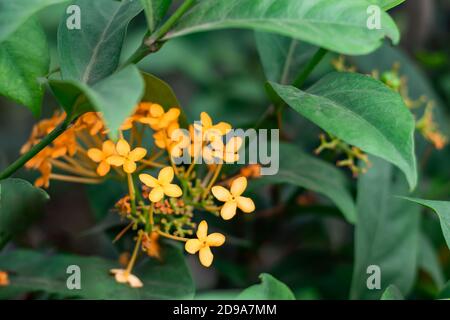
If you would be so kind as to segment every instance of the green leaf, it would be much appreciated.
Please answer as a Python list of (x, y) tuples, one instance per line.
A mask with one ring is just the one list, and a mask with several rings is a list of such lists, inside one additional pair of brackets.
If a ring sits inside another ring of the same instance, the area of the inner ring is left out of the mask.
[(356, 220), (356, 211), (353, 199), (347, 187), (346, 177), (334, 166), (317, 158), (306, 154), (297, 147), (289, 144), (281, 143), (279, 153), (280, 164), (278, 174), (270, 176), (265, 176), (253, 182), (256, 184), (265, 184), (288, 183), (302, 187), (324, 195), (332, 200), (342, 212), (347, 220), (353, 224)]
[(254, 285), (246, 289), (239, 294), (236, 299), (239, 300), (295, 300), (295, 297), (291, 290), (283, 283), (273, 277), (269, 274), (264, 273), (259, 276), (261, 280), (261, 284)]
[(89, 84), (93, 84), (112, 74), (117, 69), (119, 62), (122, 47), (128, 24), (134, 17), (142, 11), (142, 6), (139, 0), (124, 0), (120, 1), (102, 0), (77, 0), (73, 2), (80, 7), (82, 15), (81, 20), (81, 29), (69, 30), (66, 25), (66, 19), (62, 19), (58, 32), (58, 50), (61, 66), (61, 72), (63, 80), (74, 80)]
[(436, 251), (431, 242), (425, 234), (422, 231), (420, 235), (418, 264), (421, 269), (429, 274), (435, 283), (438, 289), (441, 289), (445, 284), (445, 280), (441, 265)]
[(50, 61), (49, 50), (46, 38), (44, 31), (36, 19), (31, 19), (18, 29), (5, 41), (0, 44), (0, 94), (5, 96), (20, 104), (28, 107), (37, 118), (40, 115), (44, 89), (38, 78), (44, 76), (48, 73)]
[(438, 215), (440, 222), (442, 231), (448, 247), (450, 248), (450, 201), (438, 201), (404, 197), (404, 199), (420, 204), (431, 209)]
[(46, 7), (51, 5), (66, 2), (69, 0), (0, 0), (0, 43), (7, 39), (35, 14)]
[(367, 12), (368, 2), (364, 0), (343, 1), (339, 0), (312, 0), (308, 1), (288, 0), (204, 0), (197, 3), (180, 21), (173, 31), (167, 35), (166, 39), (177, 37), (196, 32), (227, 28), (246, 28), (275, 33), (301, 40), (337, 52), (347, 54), (366, 54), (374, 50), (381, 45), (383, 39), (388, 35), (396, 44), (399, 40), (399, 32), (394, 22), (387, 13), (381, 12), (381, 30), (367, 28), (367, 22), (368, 16)]
[(402, 294), (398, 288), (394, 285), (389, 285), (384, 292), (381, 298), (381, 300), (404, 300), (404, 298)]
[[(66, 297), (90, 299), (192, 299), (194, 294), (194, 284), (185, 262), (181, 250), (172, 246), (162, 246), (163, 261), (146, 258), (132, 272), (143, 282), (144, 286), (138, 289), (117, 283), (109, 273), (110, 269), (121, 268), (117, 262), (97, 257), (85, 257), (73, 255), (61, 254), (51, 256), (28, 250), (19, 250), (6, 254), (0, 255), (0, 269), (10, 272), (10, 287), (16, 291), (27, 292), (41, 291)], [(80, 267), (81, 273), (81, 290), (68, 290), (66, 282), (70, 274), (66, 273), (67, 267), (71, 265), (76, 265)]]
[(0, 250), (4, 244), (14, 236), (23, 232), (42, 214), (43, 205), (50, 199), (47, 193), (41, 189), (35, 187), (25, 180), (10, 178), (12, 179), (0, 180)]
[(382, 158), (398, 166), (405, 174), (411, 189), (415, 188), (417, 181), (416, 161), (414, 151), (414, 134), (415, 126), (413, 116), (405, 105), (400, 95), (378, 81), (368, 76), (354, 73), (339, 73), (335, 72), (326, 76), (304, 92), (292, 86), (287, 86), (271, 83), (272, 87), (283, 100), (296, 111), (329, 133), (340, 138), (350, 144), (358, 147), (364, 151)]
[[(371, 157), (370, 160), (373, 165), (367, 173), (361, 176), (358, 182), (358, 193), (357, 204), (358, 220), (355, 233), (355, 260), (351, 292), (351, 299), (379, 299), (383, 290), (392, 284), (398, 287), (403, 293), (408, 294), (414, 283), (416, 274), (418, 253), (420, 216), (417, 208), (393, 195), (404, 195), (408, 193), (408, 187), (401, 174), (389, 163), (379, 158)], [(381, 286), (380, 290), (375, 289), (369, 290), (367, 286), (368, 279), (373, 273), (367, 273), (368, 268), (371, 264), (380, 267)]]
[(386, 11), (399, 5), (405, 1), (406, 0), (367, 0), (371, 3), (379, 6), (384, 10)]
[(441, 299), (448, 299), (446, 300), (450, 299), (450, 281), (448, 281), (445, 286), (443, 290), (440, 293), (438, 298)]
[(96, 111), (101, 112), (106, 125), (110, 129), (109, 134), (111, 138), (115, 140), (118, 134), (118, 130), (125, 120), (134, 110), (144, 93), (144, 82), (141, 75), (138, 70), (134, 65), (130, 65), (95, 84), (90, 86), (78, 81), (70, 81), (52, 80), (49, 82), (53, 92), (70, 117), (75, 117), (82, 114), (87, 111)]
[(159, 23), (167, 12), (173, 0), (140, 0), (144, 9), (146, 16), (149, 31), (152, 33), (156, 28)]

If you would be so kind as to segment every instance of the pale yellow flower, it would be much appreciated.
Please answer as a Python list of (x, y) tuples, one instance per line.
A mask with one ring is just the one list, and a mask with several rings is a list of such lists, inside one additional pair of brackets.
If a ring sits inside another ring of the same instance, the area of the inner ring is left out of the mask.
[(247, 197), (241, 196), (245, 190), (247, 186), (247, 179), (244, 177), (239, 177), (232, 182), (231, 186), (230, 191), (225, 188), (221, 186), (214, 186), (211, 191), (216, 198), (220, 201), (225, 202), (220, 212), (221, 216), (224, 220), (228, 220), (234, 217), (238, 208), (244, 212), (247, 213), (253, 212), (255, 210), (255, 206), (253, 200)]
[(207, 222), (203, 220), (199, 225), (196, 233), (197, 239), (192, 239), (188, 240), (185, 244), (185, 249), (188, 253), (193, 254), (199, 253), (199, 260), (203, 266), (208, 267), (212, 264), (214, 258), (212, 253), (210, 247), (218, 247), (224, 244), (225, 240), (225, 236), (220, 233), (213, 233), (208, 235), (208, 227)]
[(123, 170), (127, 173), (133, 173), (137, 167), (136, 162), (144, 158), (147, 152), (146, 149), (139, 147), (131, 150), (130, 146), (126, 140), (120, 139), (116, 145), (116, 151), (117, 155), (113, 155), (107, 158), (107, 162), (111, 165), (121, 167), (119, 166), (123, 166)]
[(170, 108), (166, 113), (162, 106), (158, 104), (152, 104), (149, 111), (147, 116), (140, 118), (139, 121), (144, 124), (148, 124), (152, 129), (158, 131), (166, 128), (172, 123), (177, 121), (181, 113), (179, 108)]
[(164, 195), (171, 197), (179, 197), (183, 194), (181, 188), (177, 185), (171, 183), (174, 177), (174, 171), (172, 167), (164, 167), (159, 173), (157, 179), (148, 174), (140, 174), (139, 177), (142, 183), (151, 188), (153, 188), (149, 194), (149, 200), (152, 202), (158, 202), (163, 199)]
[(97, 174), (100, 176), (105, 176), (110, 170), (110, 165), (107, 160), (111, 156), (115, 154), (115, 146), (113, 142), (109, 140), (103, 142), (101, 150), (97, 148), (92, 148), (88, 150), (87, 154), (90, 159), (95, 162), (99, 164), (97, 168)]
[(131, 274), (124, 269), (111, 269), (109, 272), (115, 276), (115, 280), (119, 283), (125, 283), (129, 284), (132, 288), (139, 288), (143, 287), (143, 283), (142, 282), (139, 278), (132, 274)]

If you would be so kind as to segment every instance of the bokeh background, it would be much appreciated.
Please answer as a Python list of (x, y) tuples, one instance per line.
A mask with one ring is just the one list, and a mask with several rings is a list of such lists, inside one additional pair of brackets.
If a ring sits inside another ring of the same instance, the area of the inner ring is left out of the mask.
[[(238, 219), (225, 227), (232, 235), (229, 245), (219, 250), (212, 268), (206, 269), (200, 266), (195, 257), (189, 257), (189, 264), (196, 280), (199, 294), (212, 290), (230, 290), (246, 287), (255, 282), (259, 273), (268, 272), (287, 284), (300, 299), (314, 299), (347, 298), (352, 274), (353, 252), (353, 228), (341, 219), (337, 209), (317, 210), (303, 205), (318, 195), (293, 188), (280, 194), (278, 189), (268, 186), (257, 195), (259, 201), (268, 196), (273, 203), (259, 211), (252, 218)], [(197, 119), (201, 111), (206, 111), (215, 119), (229, 122), (235, 127), (245, 127), (257, 121), (269, 104), (264, 88), (265, 78), (256, 47), (254, 32), (233, 30), (197, 34), (173, 40), (163, 47), (161, 51), (143, 60), (138, 67), (163, 79), (172, 86), (190, 120)], [(424, 95), (435, 101), (437, 119), (444, 133), (449, 126), (450, 102), (450, 0), (409, 0), (391, 12), (401, 30), (402, 38), (400, 45), (394, 48), (387, 44), (373, 54), (363, 57), (347, 57), (347, 63), (356, 66), (361, 73), (369, 73), (375, 69), (382, 71), (390, 69), (396, 62), (400, 63), (400, 74), (407, 76), (410, 96), (414, 99)], [(11, 246), (23, 246), (51, 251), (68, 252), (86, 255), (101, 255), (117, 259), (123, 248), (113, 246), (110, 241), (116, 217), (107, 210), (112, 206), (111, 195), (120, 196), (122, 191), (114, 185), (98, 187), (52, 182), (48, 191), (52, 199), (47, 206), (43, 219)], [(14, 160), (36, 121), (29, 110), (0, 97), (0, 169)], [(450, 201), (450, 151), (448, 147), (441, 151), (428, 152), (423, 164), (421, 187), (432, 197)], [(311, 153), (318, 144), (319, 129), (294, 112), (288, 111), (285, 115), (285, 139), (295, 142)], [(53, 6), (41, 13), (40, 18), (48, 33), (54, 65), (58, 65), (55, 45), (56, 31), (65, 6)], [(450, 278), (450, 258), (435, 218), (424, 219), (447, 278)], [(145, 19), (143, 14), (130, 25), (122, 59), (127, 58), (139, 44), (145, 32)], [(434, 288), (428, 274), (421, 272), (418, 277), (413, 297), (426, 298), (432, 296)], [(330, 54), (321, 63), (311, 78), (311, 82), (332, 69), (331, 60), (337, 57)], [(45, 97), (43, 117), (49, 117), (58, 106), (51, 95)], [(298, 57), (299, 63), (306, 60), (315, 51), (314, 47), (306, 45)], [(288, 210), (277, 204), (294, 195), (296, 200)], [(33, 181), (36, 174), (22, 170), (16, 175)], [(418, 152), (425, 151), (428, 146), (419, 144)]]

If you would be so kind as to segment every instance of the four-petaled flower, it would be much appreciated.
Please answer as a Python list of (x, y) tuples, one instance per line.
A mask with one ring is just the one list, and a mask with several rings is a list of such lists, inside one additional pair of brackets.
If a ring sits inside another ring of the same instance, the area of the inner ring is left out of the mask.
[(224, 220), (228, 220), (234, 217), (238, 208), (246, 213), (254, 212), (255, 208), (254, 202), (250, 198), (241, 196), (245, 190), (247, 186), (247, 179), (244, 177), (239, 177), (232, 182), (231, 186), (230, 191), (225, 188), (221, 186), (213, 186), (212, 191), (213, 195), (220, 201), (225, 202), (220, 212), (221, 216)]
[(193, 254), (199, 253), (199, 260), (203, 266), (208, 267), (212, 264), (214, 258), (212, 253), (210, 247), (218, 247), (224, 244), (225, 240), (225, 236), (220, 233), (213, 233), (208, 235), (208, 227), (207, 222), (203, 220), (199, 225), (196, 233), (197, 239), (192, 239), (188, 240), (185, 244), (185, 249), (188, 253)]
[(110, 170), (110, 165), (107, 160), (111, 156), (115, 154), (115, 146), (113, 142), (108, 140), (103, 142), (101, 150), (97, 148), (92, 148), (88, 150), (87, 154), (90, 159), (95, 162), (99, 164), (96, 171), (99, 176), (105, 176)]
[(115, 280), (119, 283), (127, 283), (133, 288), (139, 288), (143, 287), (143, 284), (141, 280), (137, 277), (126, 270), (124, 269), (111, 269), (109, 272), (115, 276)]
[(159, 173), (157, 179), (148, 174), (140, 174), (139, 177), (142, 182), (149, 187), (153, 188), (149, 194), (149, 198), (151, 202), (158, 202), (166, 195), (170, 197), (179, 197), (183, 194), (181, 188), (177, 185), (171, 183), (174, 177), (174, 171), (172, 167), (164, 167)]
[(140, 123), (148, 124), (152, 129), (157, 131), (163, 129), (167, 128), (171, 123), (176, 122), (180, 114), (180, 108), (170, 108), (166, 113), (162, 106), (158, 104), (152, 104), (149, 109), (148, 115), (139, 119)]
[(215, 139), (218, 135), (222, 136), (228, 133), (231, 129), (231, 125), (225, 122), (220, 122), (214, 125), (210, 116), (205, 112), (201, 112), (200, 116), (201, 124), (195, 123), (194, 128), (202, 133), (203, 140), (211, 141)]
[(116, 166), (123, 166), (123, 170), (127, 173), (132, 173), (136, 170), (137, 166), (136, 167), (136, 162), (144, 158), (147, 152), (146, 149), (139, 147), (131, 150), (130, 146), (126, 140), (120, 139), (116, 145), (116, 151), (117, 155), (113, 155), (107, 158), (107, 162), (111, 165)]

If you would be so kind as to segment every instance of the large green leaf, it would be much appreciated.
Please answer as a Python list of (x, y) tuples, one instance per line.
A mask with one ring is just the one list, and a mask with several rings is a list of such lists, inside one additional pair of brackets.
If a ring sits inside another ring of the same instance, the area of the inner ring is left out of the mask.
[[(49, 256), (34, 251), (20, 250), (0, 255), (0, 269), (10, 272), (10, 285), (8, 289), (14, 292), (30, 292), (41, 291), (52, 294), (56, 294), (66, 297), (89, 299), (193, 299), (194, 291), (194, 284), (181, 252), (178, 248), (171, 246), (163, 246), (163, 262), (154, 259), (144, 258), (146, 260), (133, 270), (133, 274), (139, 277), (145, 286), (138, 289), (117, 283), (109, 273), (109, 269), (120, 268), (117, 262), (97, 257), (89, 257), (61, 254)], [(66, 283), (70, 274), (66, 273), (67, 268), (72, 265), (79, 266), (81, 271), (81, 290), (68, 290)]]
[(264, 273), (259, 276), (261, 280), (261, 284), (254, 285), (246, 289), (239, 294), (236, 299), (241, 300), (295, 300), (295, 297), (291, 290), (283, 283), (273, 277), (269, 274)]
[(380, 82), (368, 76), (354, 73), (339, 73), (335, 72), (326, 76), (304, 92), (292, 86), (287, 86), (271, 83), (274, 90), (288, 105), (308, 119), (316, 124), (329, 133), (335, 135), (348, 143), (356, 146), (369, 153), (380, 157), (398, 166), (405, 174), (411, 189), (416, 186), (417, 178), (416, 161), (414, 151), (414, 119), (402, 100), (401, 96)]
[(422, 205), (431, 209), (438, 215), (440, 222), (443, 234), (446, 241), (448, 247), (450, 248), (450, 201), (440, 201), (428, 200), (413, 198), (405, 198), (405, 199)]
[(41, 10), (48, 6), (60, 3), (66, 2), (69, 0), (0, 0), (0, 43), (8, 38), (23, 24), (31, 17), (36, 13)]
[[(382, 159), (370, 157), (373, 167), (365, 174), (361, 176), (358, 182), (358, 194), (357, 203), (358, 221), (356, 225), (355, 240), (355, 259), (351, 293), (351, 299), (379, 299), (383, 291), (391, 284), (397, 286), (403, 294), (408, 294), (414, 284), (417, 266), (419, 235), (419, 212), (415, 206), (394, 196), (407, 194), (408, 190), (407, 184), (400, 173), (394, 170), (394, 167)], [(376, 289), (368, 290), (367, 281), (370, 274), (366, 272), (371, 264), (380, 267), (381, 285), (380, 291)]]
[(404, 300), (404, 298), (402, 294), (398, 288), (394, 285), (389, 285), (386, 289), (382, 295), (381, 300)]
[(306, 0), (302, 1), (294, 0), (204, 0), (197, 3), (181, 20), (172, 32), (167, 35), (166, 39), (172, 38), (196, 32), (227, 28), (248, 28), (263, 31), (277, 33), (314, 44), (338, 52), (348, 54), (366, 54), (374, 50), (381, 45), (383, 39), (388, 35), (396, 44), (399, 39), (399, 32), (394, 22), (387, 13), (381, 11), (381, 29), (370, 30), (367, 26), (368, 15), (366, 11), (369, 3), (364, 0), (343, 1), (339, 0)]
[(302, 152), (299, 148), (293, 145), (281, 143), (279, 153), (279, 170), (277, 174), (270, 176), (265, 176), (255, 181), (255, 184), (278, 183), (288, 183), (306, 188), (324, 195), (332, 200), (342, 212), (347, 220), (352, 223), (356, 221), (356, 212), (354, 202), (350, 193), (347, 187), (347, 182), (345, 176), (334, 166), (326, 162)]
[(82, 14), (81, 23), (81, 29), (69, 30), (66, 25), (65, 18), (61, 21), (58, 32), (58, 49), (61, 67), (61, 72), (63, 80), (76, 80), (84, 83), (91, 84), (95, 83), (111, 74), (116, 70), (119, 63), (120, 55), (127, 27), (129, 23), (136, 15), (142, 11), (142, 6), (139, 0), (124, 0), (120, 1), (102, 0), (77, 0), (73, 3), (79, 6)]
[(12, 178), (11, 179), (1, 180), (0, 183), (0, 250), (6, 242), (14, 236), (24, 231), (42, 214), (43, 205), (50, 199), (46, 192), (33, 186), (28, 181)]
[(157, 26), (167, 12), (173, 0), (140, 0), (144, 8), (146, 16), (148, 28), (151, 34), (155, 30)]
[(43, 77), (48, 73), (50, 61), (49, 50), (44, 30), (35, 19), (31, 19), (18, 29), (5, 41), (0, 44), (0, 94), (28, 107), (37, 118), (40, 114), (41, 110), (41, 105), (44, 92), (43, 85), (39, 82), (38, 77)]
[(75, 117), (87, 111), (96, 111), (101, 112), (104, 120), (109, 129), (109, 134), (112, 139), (116, 139), (118, 134), (118, 130), (124, 121), (134, 110), (144, 93), (144, 82), (141, 75), (138, 70), (133, 64), (96, 83), (92, 87), (81, 82), (73, 80), (64, 81), (58, 80), (51, 80), (50, 85), (53, 92), (70, 117)]

